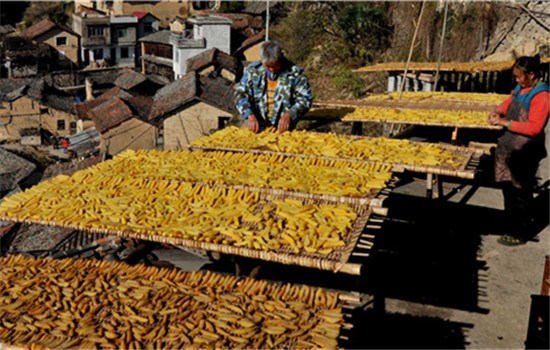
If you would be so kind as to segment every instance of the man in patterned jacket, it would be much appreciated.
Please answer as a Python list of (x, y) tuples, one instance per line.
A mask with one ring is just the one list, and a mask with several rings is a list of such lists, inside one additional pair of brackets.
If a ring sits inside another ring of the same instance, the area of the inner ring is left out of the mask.
[(267, 41), (262, 46), (260, 52), (261, 61), (252, 62), (246, 67), (243, 77), (236, 86), (235, 99), (237, 109), (252, 132), (256, 133), (267, 127), (274, 126), (280, 133), (293, 128), (301, 117), (309, 110), (313, 99), (309, 82), (302, 69), (284, 57), (280, 44), (275, 41)]

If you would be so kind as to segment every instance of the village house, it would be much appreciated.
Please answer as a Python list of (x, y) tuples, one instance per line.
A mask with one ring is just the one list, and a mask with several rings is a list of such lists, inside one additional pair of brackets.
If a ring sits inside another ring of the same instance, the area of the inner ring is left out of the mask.
[(48, 45), (35, 42), (28, 38), (20, 36), (8, 36), (4, 38), (2, 45), (3, 47), (3, 67), (6, 68), (8, 78), (30, 78), (50, 71), (52, 67), (52, 63), (57, 57), (57, 52)]
[(28, 143), (38, 145), (42, 143), (41, 137), (46, 133), (54, 137), (64, 137), (75, 133), (77, 128), (74, 110), (74, 97), (54, 88), (45, 83), (43, 78), (37, 79), (23, 79), (19, 80), (5, 79), (0, 79), (0, 96), (2, 104), (0, 111), (0, 141)]
[(138, 109), (145, 111), (142, 105), (146, 104), (151, 107), (146, 111), (148, 119), (159, 126), (159, 136), (165, 150), (180, 150), (187, 149), (188, 145), (194, 140), (210, 134), (214, 130), (220, 129), (229, 118), (236, 113), (233, 101), (233, 91), (231, 83), (222, 77), (212, 78), (204, 76), (200, 76), (193, 71), (182, 78), (160, 89), (150, 101), (141, 100), (142, 108), (136, 105)]
[(134, 16), (109, 16), (104, 13), (81, 6), (81, 10), (73, 15), (73, 31), (81, 36), (81, 47), (80, 58), (84, 65), (91, 68), (111, 66), (115, 66), (134, 67), (136, 56), (137, 30), (138, 18)]
[(244, 41), (241, 45), (235, 52), (233, 56), (243, 61), (250, 62), (260, 60), (260, 50), (261, 46), (265, 41), (265, 37), (266, 33), (264, 29), (260, 32), (250, 37)]
[(117, 86), (104, 93), (93, 100), (77, 104), (76, 109), (78, 118), (92, 122), (96, 129), (101, 135), (101, 140), (100, 151), (109, 155), (115, 155), (127, 149), (152, 149), (156, 148), (157, 133), (156, 127), (149, 123), (138, 117), (130, 107), (126, 100), (133, 96)]
[(115, 16), (130, 15), (135, 12), (148, 12), (159, 20), (161, 27), (166, 28), (169, 26), (169, 22), (176, 16), (186, 17), (192, 9), (191, 6), (187, 0), (181, 0), (175, 1), (171, 0), (149, 1), (129, 1), (125, 0), (103, 1), (75, 0), (75, 8), (81, 5), (99, 10), (107, 14)]
[(57, 66), (61, 68), (77, 68), (80, 64), (80, 57), (79, 53), (80, 47), (80, 36), (69, 29), (59, 25), (46, 18), (30, 27), (26, 31), (26, 36), (34, 41), (46, 44), (50, 46), (57, 51), (57, 56), (55, 61)]
[[(151, 34), (155, 33), (159, 31), (159, 19), (151, 14), (147, 12), (141, 11), (136, 11), (130, 14), (138, 19), (137, 32), (137, 37), (138, 39)], [(142, 54), (142, 47), (137, 42), (136, 51), (136, 67), (140, 67), (140, 65)]]
[(170, 38), (170, 42), (173, 46), (173, 68), (175, 79), (181, 78), (188, 72), (187, 67), (187, 60), (194, 56), (212, 48), (216, 48), (228, 54), (231, 54), (231, 20), (221, 16), (202, 16), (198, 17), (187, 18), (187, 22), (193, 29), (187, 29), (181, 33), (172, 32)]
[(240, 61), (233, 57), (215, 48), (213, 48), (188, 59), (187, 64), (187, 71), (189, 72), (194, 71), (200, 75), (214, 77), (220, 76), (233, 83), (239, 80), (242, 74), (242, 65)]
[(162, 30), (139, 39), (141, 46), (142, 57), (141, 58), (141, 73), (150, 76), (158, 77), (162, 81), (168, 83), (174, 80), (173, 65), (173, 47), (170, 41), (171, 32), (168, 30)]
[(142, 74), (129, 69), (125, 69), (114, 82), (114, 86), (115, 85), (134, 96), (145, 96), (154, 95), (156, 91), (166, 84), (162, 83), (159, 83), (157, 79)]
[[(18, 190), (18, 184), (32, 173), (36, 169), (36, 165), (0, 147), (0, 199), (9, 192), (13, 190)], [(0, 227), (4, 226), (4, 221), (0, 221)]]
[(186, 25), (186, 20), (181, 17), (177, 16), (170, 22), (169, 27), (170, 31), (174, 33), (181, 34), (185, 32), (187, 26)]

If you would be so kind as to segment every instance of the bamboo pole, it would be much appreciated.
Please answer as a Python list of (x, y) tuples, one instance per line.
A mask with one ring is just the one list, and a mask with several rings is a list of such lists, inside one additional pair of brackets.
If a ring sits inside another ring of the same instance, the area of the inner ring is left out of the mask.
[(416, 26), (412, 41), (405, 69), (403, 76), (404, 76), (401, 85), (399, 93), (398, 101), (401, 100), (405, 83), (405, 82), (410, 65), (411, 60), (417, 35), (421, 22), (424, 10), (426, 0), (423, 0), (419, 16), (418, 22)]

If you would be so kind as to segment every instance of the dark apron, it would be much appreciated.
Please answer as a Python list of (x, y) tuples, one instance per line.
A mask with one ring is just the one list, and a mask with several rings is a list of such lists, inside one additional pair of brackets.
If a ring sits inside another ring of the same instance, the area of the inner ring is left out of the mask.
[[(499, 138), (495, 154), (495, 182), (511, 182), (514, 187), (524, 189), (530, 189), (534, 187), (536, 180), (536, 173), (540, 160), (546, 156), (546, 151), (544, 142), (545, 138), (544, 132), (534, 137), (519, 134), (506, 130), (503, 135)], [(523, 103), (518, 101), (513, 100), (510, 105), (505, 119), (515, 121), (524, 122), (528, 121), (528, 112)]]

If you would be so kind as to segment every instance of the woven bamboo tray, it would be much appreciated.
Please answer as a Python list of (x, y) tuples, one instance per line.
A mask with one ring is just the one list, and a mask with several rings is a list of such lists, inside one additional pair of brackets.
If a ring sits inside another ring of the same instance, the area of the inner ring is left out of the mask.
[[(302, 250), (299, 254), (294, 253), (291, 247), (284, 246), (274, 251), (267, 251), (216, 243), (201, 242), (190, 239), (163, 236), (159, 235), (139, 233), (129, 229), (119, 231), (103, 228), (95, 228), (74, 224), (66, 224), (56, 221), (49, 221), (37, 219), (23, 219), (0, 216), (0, 220), (46, 225), (73, 229), (93, 233), (99, 233), (109, 235), (115, 235), (125, 238), (132, 238), (169, 244), (241, 256), (286, 264), (295, 265), (351, 274), (360, 274), (361, 264), (349, 264), (348, 261), (360, 235), (371, 213), (370, 206), (356, 202), (347, 203), (358, 215), (351, 229), (345, 237), (345, 246), (335, 248), (330, 254), (325, 255), (318, 253), (308, 253)], [(275, 200), (290, 198), (298, 198), (308, 204), (333, 204), (333, 200), (327, 199), (322, 200), (314, 197), (307, 198), (297, 197), (292, 193), (270, 190), (259, 191), (260, 199), (268, 203)], [(254, 228), (251, 224), (247, 227)], [(377, 200), (383, 201), (383, 197)]]
[(494, 125), (486, 124), (488, 125), (466, 124), (453, 123), (433, 122), (426, 122), (409, 120), (405, 121), (401, 120), (383, 119), (346, 119), (344, 118), (340, 121), (345, 122), (365, 122), (378, 123), (399, 124), (418, 125), (427, 126), (450, 127), (460, 128), (481, 129), (500, 130), (504, 128), (498, 125)]
[[(393, 176), (388, 183), (387, 187), (377, 190), (371, 190), (368, 195), (359, 197), (353, 196), (343, 196), (324, 194), (317, 194), (305, 192), (284, 190), (282, 189), (264, 188), (242, 185), (238, 185), (214, 183), (200, 182), (178, 181), (192, 183), (203, 186), (229, 188), (231, 188), (255, 192), (265, 195), (265, 198), (269, 199), (275, 196), (282, 198), (309, 199), (327, 202), (350, 204), (356, 204), (361, 206), (376, 207), (382, 207), (382, 203), (386, 196), (381, 194), (388, 188), (393, 188), (397, 179)], [(179, 180), (152, 180), (155, 181), (177, 181)]]
[[(310, 341), (323, 348), (338, 348), (338, 343), (347, 339), (342, 332), (353, 328), (350, 310), (360, 306), (362, 297), (357, 294), (282, 282), (265, 281), (206, 271), (183, 272), (175, 269), (84, 259), (33, 259), (16, 255), (0, 258), (3, 297), (0, 303), (0, 312), (3, 316), (0, 328), (0, 344), (6, 344), (10, 348), (50, 348), (54, 349), (85, 348), (156, 348), (221, 347), (272, 348), (277, 338), (282, 348), (301, 348), (304, 341)], [(316, 336), (323, 333), (323, 326), (313, 330), (308, 324), (321, 325), (331, 329), (328, 342)], [(304, 330), (292, 335), (291, 330)]]
[(437, 103), (436, 109), (468, 111), (479, 111), (488, 113), (494, 110), (498, 104), (481, 101), (468, 101), (442, 100), (424, 101), (415, 101), (405, 100), (397, 101), (393, 100), (361, 101), (337, 100), (319, 101), (313, 104), (315, 107), (330, 108), (350, 108), (375, 107), (414, 109), (434, 109), (434, 104)]
[(53, 222), (31, 219), (21, 219), (5, 217), (0, 217), (2, 220), (32, 224), (37, 224), (70, 228), (92, 233), (99, 233), (107, 235), (116, 235), (123, 238), (130, 238), (167, 244), (175, 245), (183, 247), (199, 249), (246, 257), (290, 265), (294, 265), (356, 275), (360, 275), (361, 264), (355, 264), (347, 263), (369, 217), (370, 211), (361, 215), (355, 222), (351, 230), (346, 237), (346, 245), (340, 249), (336, 249), (330, 254), (324, 257), (319, 254), (306, 253), (304, 252), (298, 255), (293, 253), (288, 249), (276, 251), (265, 251), (253, 249), (213, 243), (200, 242), (188, 239), (167, 237), (137, 233), (129, 230), (119, 231), (86, 227), (78, 225), (64, 225), (57, 222)]
[[(456, 153), (461, 153), (467, 157), (467, 160), (460, 165), (459, 169), (450, 169), (434, 166), (419, 166), (396, 163), (375, 161), (378, 163), (391, 165), (394, 172), (402, 172), (406, 170), (415, 172), (469, 179), (473, 179), (477, 170), (470, 165), (477, 162), (484, 151), (477, 149), (468, 149), (470, 148), (442, 144), (441, 147), (448, 149)], [(273, 154), (309, 158), (320, 158), (334, 160), (342, 160), (354, 162), (376, 162), (367, 159), (347, 158), (310, 154), (304, 154), (255, 149), (249, 149), (222, 147), (215, 147), (188, 145), (192, 150), (213, 151), (246, 152), (261, 154)], [(353, 139), (367, 139), (370, 137), (349, 135), (339, 135), (342, 137)]]

